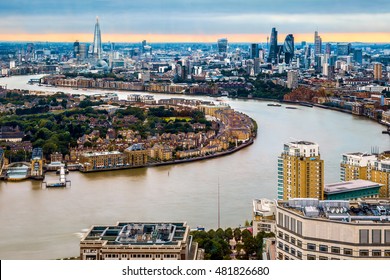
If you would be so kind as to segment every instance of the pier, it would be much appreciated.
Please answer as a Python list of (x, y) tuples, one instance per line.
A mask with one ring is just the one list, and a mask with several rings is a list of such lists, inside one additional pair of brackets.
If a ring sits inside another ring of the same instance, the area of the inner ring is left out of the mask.
[(65, 188), (69, 186), (69, 187), (71, 186), (71, 182), (70, 180), (66, 180), (66, 174), (65, 169), (66, 168), (62, 167), (60, 169), (59, 181), (52, 182), (48, 182), (46, 181), (42, 182), (42, 188)]

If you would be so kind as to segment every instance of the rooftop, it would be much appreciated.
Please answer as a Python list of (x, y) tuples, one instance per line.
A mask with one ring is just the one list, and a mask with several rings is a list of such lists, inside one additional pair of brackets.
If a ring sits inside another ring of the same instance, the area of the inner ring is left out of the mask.
[(121, 152), (117, 151), (113, 151), (109, 152), (103, 151), (101, 152), (88, 152), (83, 154), (83, 156), (88, 157), (96, 156), (113, 155), (117, 155), (122, 154)]
[(390, 199), (368, 199), (355, 202), (340, 200), (321, 200), (309, 198), (296, 198), (285, 201), (278, 201), (278, 207), (281, 208), (292, 211), (306, 218), (320, 219), (352, 223), (371, 223), (375, 222), (390, 223)]
[(91, 229), (81, 241), (108, 241), (107, 245), (138, 245), (142, 246), (161, 245), (177, 245), (185, 239), (186, 232), (190, 228), (184, 223), (143, 223), (119, 222), (115, 225), (107, 226), (93, 226)]
[(358, 190), (374, 188), (382, 186), (381, 185), (381, 184), (366, 180), (358, 179), (359, 180), (354, 180), (343, 182), (334, 183), (330, 184), (326, 184), (324, 188), (324, 192), (328, 194), (340, 193), (354, 191)]

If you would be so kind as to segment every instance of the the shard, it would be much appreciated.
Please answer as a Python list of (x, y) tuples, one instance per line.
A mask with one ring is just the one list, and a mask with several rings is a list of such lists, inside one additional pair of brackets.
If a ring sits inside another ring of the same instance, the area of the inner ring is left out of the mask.
[(101, 42), (101, 34), (99, 22), (98, 18), (97, 16), (94, 32), (93, 50), (93, 56), (99, 59), (101, 58), (102, 45)]

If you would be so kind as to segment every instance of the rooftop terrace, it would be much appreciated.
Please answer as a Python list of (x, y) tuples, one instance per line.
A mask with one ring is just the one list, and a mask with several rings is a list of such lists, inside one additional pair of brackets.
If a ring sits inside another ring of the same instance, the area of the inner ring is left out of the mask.
[(87, 234), (82, 241), (102, 241), (107, 240), (109, 245), (144, 245), (148, 246), (153, 245), (178, 245), (180, 241), (184, 241), (186, 231), (188, 227), (185, 223), (138, 223), (120, 222), (115, 225), (107, 226), (93, 226), (91, 230)]
[(294, 212), (307, 218), (325, 219), (330, 220), (353, 223), (375, 222), (390, 223), (390, 200), (378, 199), (368, 199), (355, 202), (340, 200), (321, 200), (309, 198), (305, 199), (299, 198), (301, 199), (291, 199), (287, 201), (278, 201), (278, 206)]

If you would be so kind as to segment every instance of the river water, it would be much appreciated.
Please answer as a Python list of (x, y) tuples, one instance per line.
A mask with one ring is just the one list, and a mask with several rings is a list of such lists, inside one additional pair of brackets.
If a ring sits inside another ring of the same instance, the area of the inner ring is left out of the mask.
[[(321, 156), (325, 162), (325, 184), (339, 181), (339, 165), (342, 153), (360, 151), (369, 153), (372, 147), (378, 147), (380, 151), (390, 150), (390, 137), (380, 133), (384, 128), (373, 121), (343, 113), (317, 108), (300, 107), (296, 110), (288, 110), (283, 107), (268, 107), (267, 102), (250, 100), (232, 100), (223, 98), (231, 107), (248, 115), (256, 120), (259, 126), (258, 136), (253, 145), (228, 156), (202, 161), (176, 165), (88, 174), (72, 172), (68, 175), (72, 185), (66, 189), (40, 189), (40, 182), (32, 181), (18, 182), (0, 182), (0, 259), (52, 259), (79, 255), (79, 243), (82, 233), (92, 225), (103, 224), (112, 224), (118, 221), (187, 221), (192, 228), (201, 225), (208, 229), (217, 227), (217, 204), (218, 182), (220, 186), (221, 216), (221, 227), (236, 227), (251, 219), (251, 203), (254, 198), (277, 198), (277, 157), (282, 151), (284, 143), (296, 140), (306, 140), (316, 142), (320, 145)], [(26, 84), (29, 79), (37, 76), (18, 76), (9, 78), (0, 78), (0, 84), (12, 88), (58, 91), (91, 94), (109, 91), (60, 89)], [(177, 97), (178, 95), (158, 94), (155, 99)], [(118, 92), (120, 98), (125, 98), (128, 93)], [(209, 97), (195, 97), (204, 100), (215, 100)]]

